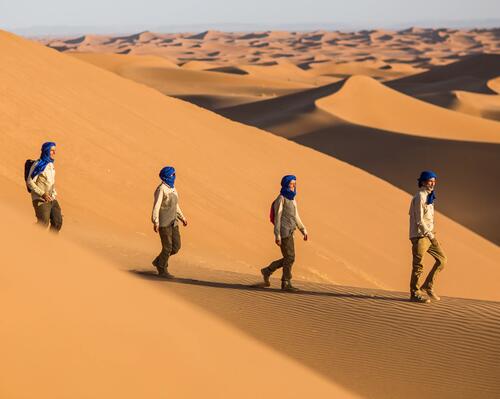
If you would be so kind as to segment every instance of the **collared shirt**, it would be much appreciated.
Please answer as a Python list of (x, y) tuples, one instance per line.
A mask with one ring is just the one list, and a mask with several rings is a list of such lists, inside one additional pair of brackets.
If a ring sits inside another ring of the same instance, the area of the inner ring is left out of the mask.
[(39, 161), (33, 163), (31, 168), (26, 182), (28, 186), (31, 190), (31, 195), (33, 201), (41, 199), (44, 194), (48, 194), (54, 199), (56, 199), (57, 193), (55, 189), (55, 170), (53, 162), (47, 164), (43, 172), (42, 172), (33, 178), (31, 178), (32, 173)]
[(409, 212), (410, 220), (409, 238), (425, 237), (434, 238), (434, 204), (427, 204), (427, 195), (430, 193), (425, 188), (421, 188), (412, 199)]
[(307, 235), (306, 229), (300, 218), (297, 207), (297, 204), (295, 200), (290, 200), (281, 195), (279, 195), (273, 204), (275, 217), (274, 231), (275, 239), (278, 240), (291, 236), (297, 227), (303, 235)]
[(177, 220), (185, 221), (185, 218), (178, 204), (178, 194), (175, 188), (171, 188), (166, 184), (162, 182), (155, 191), (154, 196), (154, 201), (152, 213), (152, 220), (153, 224), (163, 227), (167, 227), (173, 225), (177, 225)]

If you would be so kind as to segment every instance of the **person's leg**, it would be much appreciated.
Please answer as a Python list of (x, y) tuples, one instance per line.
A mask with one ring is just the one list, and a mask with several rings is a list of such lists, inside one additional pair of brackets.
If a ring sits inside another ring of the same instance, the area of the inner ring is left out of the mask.
[(283, 270), (282, 281), (289, 281), (292, 279), (292, 275), (291, 270), (295, 259), (294, 242), (293, 235), (282, 239), (281, 246), (281, 250), (283, 255), (283, 259), (282, 264)]
[(422, 289), (426, 290), (429, 295), (432, 299), (439, 300), (440, 298), (434, 293), (433, 288), (435, 280), (436, 274), (441, 271), (446, 263), (447, 258), (442, 249), (436, 238), (431, 244), (427, 252), (435, 259), (435, 263), (433, 267), (429, 273), (423, 285), (422, 284)]
[(51, 207), (50, 203), (46, 202), (42, 200), (35, 200), (34, 202), (33, 200), (33, 205), (38, 225), (44, 228), (48, 227), (50, 221)]
[(173, 226), (172, 237), (172, 249), (170, 255), (171, 256), (178, 253), (181, 247), (181, 239), (180, 235), (179, 226), (175, 226), (174, 228)]
[(283, 267), (283, 263), (284, 259), (282, 258), (272, 262), (266, 267), (260, 270), (263, 277), (265, 287), (269, 287), (270, 285), (270, 276), (277, 270), (282, 267)]
[(55, 200), (51, 202), (50, 223), (50, 230), (57, 233), (61, 230), (63, 221), (61, 208), (57, 200)]
[(429, 239), (426, 237), (419, 238), (412, 238), (412, 254), (413, 258), (412, 265), (412, 271), (410, 281), (410, 291), (411, 297), (421, 296), (419, 281), (423, 270), (423, 266), (422, 262), (424, 254), (426, 253), (428, 249), (431, 244)]
[(164, 274), (168, 266), (168, 260), (172, 250), (172, 234), (173, 230), (172, 226), (167, 227), (159, 227), (159, 233), (162, 245), (162, 250), (153, 262), (154, 266), (156, 266), (158, 270), (159, 274)]

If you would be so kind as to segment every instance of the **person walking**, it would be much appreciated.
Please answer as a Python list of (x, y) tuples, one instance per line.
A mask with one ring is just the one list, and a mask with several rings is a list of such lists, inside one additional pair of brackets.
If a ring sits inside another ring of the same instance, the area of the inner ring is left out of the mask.
[(159, 255), (154, 259), (152, 263), (156, 268), (159, 275), (168, 278), (173, 278), (173, 275), (168, 272), (168, 263), (170, 256), (179, 252), (181, 245), (180, 233), (178, 223), (179, 219), (186, 227), (188, 223), (179, 206), (178, 201), (178, 195), (174, 186), (176, 177), (175, 168), (168, 166), (162, 169), (159, 174), (161, 181), (154, 194), (154, 201), (152, 213), (153, 230), (160, 235), (162, 249)]
[[(411, 202), (409, 213), (410, 225), (410, 238), (412, 245), (412, 254), (413, 258), (410, 282), (410, 298), (411, 302), (427, 303), (431, 302), (421, 294), (425, 293), (431, 300), (438, 301), (441, 299), (435, 292), (434, 287), (436, 276), (443, 268), (446, 263), (447, 259), (436, 236), (434, 229), (434, 202), (436, 198), (434, 190), (435, 190), (437, 175), (431, 171), (423, 171), (418, 179), (418, 184), (419, 190), (413, 198)], [(423, 270), (423, 265), (422, 261), (425, 253), (429, 253), (435, 260), (434, 265), (422, 285), (420, 285), (420, 280)]]
[(304, 241), (308, 241), (308, 234), (305, 227), (300, 218), (297, 207), (296, 196), (296, 177), (293, 175), (285, 175), (281, 181), (281, 190), (279, 195), (272, 204), (271, 209), (271, 220), (274, 224), (274, 230), (275, 242), (280, 248), (283, 257), (273, 262), (265, 268), (261, 269), (265, 287), (270, 287), (270, 276), (279, 268), (283, 269), (281, 289), (287, 291), (299, 291), (291, 284), (292, 274), (292, 267), (295, 260), (295, 251), (293, 234), (297, 227), (302, 234)]
[(26, 182), (28, 190), (31, 194), (32, 201), (37, 220), (37, 224), (44, 228), (50, 227), (50, 231), (58, 233), (62, 229), (63, 220), (61, 208), (57, 199), (57, 193), (55, 187), (55, 171), (54, 162), (56, 154), (56, 144), (53, 142), (47, 142), (42, 145), (40, 158), (32, 163), (26, 178)]

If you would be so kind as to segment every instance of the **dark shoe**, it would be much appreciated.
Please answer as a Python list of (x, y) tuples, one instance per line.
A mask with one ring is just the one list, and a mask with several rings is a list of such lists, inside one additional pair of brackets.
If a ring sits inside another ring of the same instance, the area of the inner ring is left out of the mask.
[(430, 289), (424, 289), (424, 290), (431, 300), (436, 301), (440, 301), (441, 298), (436, 294), (432, 288), (428, 288)]
[(300, 291), (299, 289), (293, 286), (289, 280), (284, 280), (283, 282), (282, 280), (281, 289), (284, 291), (291, 292), (295, 292)]
[(430, 303), (430, 300), (426, 298), (425, 298), (419, 293), (415, 293), (410, 296), (410, 302), (423, 303)]
[(263, 285), (265, 287), (269, 287), (271, 286), (270, 281), (271, 272), (266, 268), (262, 268), (264, 269), (261, 269), (261, 273), (263, 277), (264, 282)]
[(156, 259), (152, 261), (152, 265), (157, 269), (158, 275), (164, 278), (174, 278), (174, 276), (168, 272), (165, 268), (158, 266), (157, 263)]

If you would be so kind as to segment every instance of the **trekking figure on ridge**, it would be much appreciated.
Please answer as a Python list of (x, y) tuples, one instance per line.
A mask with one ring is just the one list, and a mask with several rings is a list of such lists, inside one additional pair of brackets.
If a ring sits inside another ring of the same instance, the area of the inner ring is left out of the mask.
[(178, 219), (182, 222), (184, 226), (187, 226), (187, 220), (184, 216), (178, 204), (178, 195), (174, 185), (176, 177), (175, 168), (168, 166), (161, 170), (159, 176), (162, 181), (155, 191), (154, 196), (154, 201), (152, 213), (152, 218), (153, 228), (155, 232), (159, 233), (162, 246), (162, 250), (152, 263), (156, 268), (159, 275), (168, 278), (173, 278), (174, 276), (168, 272), (168, 263), (169, 257), (179, 252), (181, 246), (180, 231), (179, 233)]
[[(436, 197), (434, 192), (437, 175), (431, 171), (423, 171), (418, 180), (419, 190), (413, 198), (411, 202), (409, 213), (410, 219), (410, 239), (412, 243), (412, 253), (413, 257), (411, 278), (410, 281), (410, 299), (412, 302), (429, 303), (429, 299), (426, 298), (421, 294), (426, 293), (431, 300), (439, 301), (440, 297), (435, 293), (434, 286), (436, 274), (441, 271), (446, 263), (447, 259), (436, 237), (434, 230), (434, 201)], [(436, 261), (423, 284), (420, 286), (420, 278), (423, 271), (423, 267), (422, 260), (425, 253), (429, 253)]]
[(55, 170), (54, 163), (56, 152), (56, 144), (53, 142), (47, 142), (42, 145), (40, 158), (37, 161), (27, 160), (25, 164), (25, 178), (28, 191), (31, 195), (34, 209), (37, 220), (37, 224), (45, 228), (50, 225), (50, 231), (58, 233), (61, 230), (63, 221), (62, 212), (59, 204), (57, 200), (57, 193), (55, 187)]
[(296, 194), (296, 177), (292, 175), (285, 175), (281, 181), (281, 190), (279, 195), (271, 205), (270, 218), (274, 226), (275, 243), (280, 247), (283, 258), (274, 261), (267, 267), (261, 270), (264, 282), (263, 286), (270, 287), (270, 277), (277, 269), (282, 268), (283, 270), (281, 289), (287, 291), (299, 291), (291, 283), (292, 275), (291, 271), (295, 258), (295, 252), (293, 235), (296, 228), (300, 230), (303, 236), (304, 241), (307, 241), (308, 237), (306, 229), (301, 220), (299, 215), (295, 198)]

